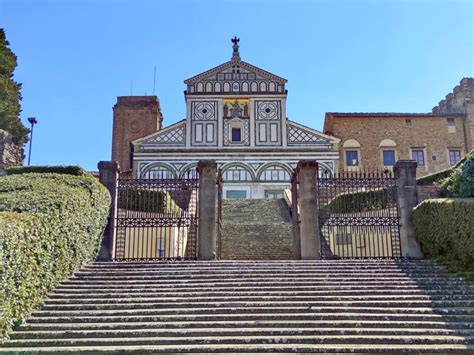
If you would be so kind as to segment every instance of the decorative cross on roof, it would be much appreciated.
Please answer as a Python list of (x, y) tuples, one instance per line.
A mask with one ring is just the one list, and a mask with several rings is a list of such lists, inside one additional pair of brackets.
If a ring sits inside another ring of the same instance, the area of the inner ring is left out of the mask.
[(240, 60), (239, 47), (238, 42), (241, 40), (235, 36), (234, 37), (231, 41), (233, 44), (233, 51), (232, 60)]

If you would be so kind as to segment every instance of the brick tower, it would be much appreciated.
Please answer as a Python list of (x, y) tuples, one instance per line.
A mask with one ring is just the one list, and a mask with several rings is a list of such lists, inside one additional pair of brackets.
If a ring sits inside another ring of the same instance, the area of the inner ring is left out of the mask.
[(112, 149), (112, 160), (118, 162), (122, 172), (131, 169), (131, 141), (151, 134), (161, 129), (163, 118), (157, 96), (122, 96), (117, 98), (117, 102), (113, 108), (113, 126)]

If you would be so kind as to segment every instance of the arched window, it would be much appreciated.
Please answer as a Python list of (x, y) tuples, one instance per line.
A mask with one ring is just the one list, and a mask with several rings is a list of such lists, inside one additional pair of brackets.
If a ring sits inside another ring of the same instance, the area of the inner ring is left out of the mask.
[(221, 83), (217, 82), (215, 85), (215, 92), (220, 92), (221, 90)]
[(357, 140), (353, 139), (347, 139), (343, 144), (343, 155), (345, 166), (349, 168), (358, 168), (360, 165), (360, 144)]
[(261, 82), (260, 85), (260, 91), (262, 92), (266, 92), (267, 90), (267, 86), (265, 82)]
[(146, 168), (142, 172), (140, 177), (143, 179), (172, 179), (176, 177), (175, 172), (174, 174), (173, 168), (164, 164), (155, 164), (151, 166)]
[(242, 91), (244, 92), (248, 92), (249, 90), (249, 84), (246, 82), (245, 81), (242, 85)]
[(385, 167), (390, 167), (394, 166), (397, 159), (397, 153), (396, 149), (397, 145), (393, 140), (389, 139), (385, 139), (380, 142), (379, 147), (380, 145), (380, 154), (382, 165)]
[(197, 86), (197, 92), (203, 92), (204, 88), (203, 83), (198, 83)]
[(230, 85), (227, 81), (226, 84), (225, 82), (223, 88), (224, 90), (222, 91), (226, 92), (230, 92)]
[(250, 169), (247, 167), (243, 165), (239, 164), (240, 165), (231, 165), (227, 167), (224, 167), (222, 174), (223, 176), (223, 180), (229, 182), (248, 181), (252, 181), (253, 179), (253, 175)]
[(273, 165), (264, 166), (259, 175), (259, 181), (283, 182), (289, 182), (291, 177), (291, 169), (286, 166), (273, 164)]
[(207, 82), (206, 85), (206, 92), (212, 92), (212, 84), (209, 82)]
[(269, 87), (269, 91), (271, 92), (275, 92), (276, 90), (276, 86), (274, 82), (270, 82)]
[(252, 82), (251, 85), (251, 91), (253, 92), (257, 92), (258, 90), (258, 84), (256, 82)]

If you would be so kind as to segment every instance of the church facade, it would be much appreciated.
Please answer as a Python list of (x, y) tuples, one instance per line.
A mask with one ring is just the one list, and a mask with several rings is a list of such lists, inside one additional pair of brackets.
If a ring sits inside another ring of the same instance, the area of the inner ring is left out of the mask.
[[(215, 160), (222, 171), (224, 183), (223, 198), (280, 198), (289, 186), (292, 172), (299, 160), (305, 159), (318, 160), (321, 172), (333, 174), (339, 165), (338, 138), (332, 137), (288, 119), (286, 109), (287, 91), (285, 87), (287, 80), (241, 60), (239, 52), (238, 38), (233, 38), (233, 54), (230, 61), (185, 80), (186, 118), (167, 127), (161, 128), (162, 119), (160, 110), (155, 108), (153, 101), (144, 99), (145, 105), (135, 121), (123, 126), (136, 131), (131, 137), (132, 152), (129, 157), (124, 153), (122, 157), (123, 165), (129, 164), (136, 178), (177, 178), (185, 176), (195, 169), (199, 160)], [(114, 140), (117, 140), (115, 126), (120, 124), (120, 115), (129, 102), (123, 97), (122, 104), (114, 107)], [(136, 115), (137, 111), (137, 101), (130, 107)], [(131, 118), (130, 111), (125, 116)], [(117, 155), (121, 149), (116, 148)]]

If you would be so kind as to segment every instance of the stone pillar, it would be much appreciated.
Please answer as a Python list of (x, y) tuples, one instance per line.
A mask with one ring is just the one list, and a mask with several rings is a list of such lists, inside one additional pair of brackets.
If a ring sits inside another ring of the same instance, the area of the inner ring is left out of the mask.
[(417, 163), (411, 160), (400, 160), (395, 163), (394, 170), (395, 178), (397, 179), (396, 183), (397, 187), (397, 197), (400, 214), (400, 239), (402, 256), (408, 258), (421, 258), (423, 257), (420, 246), (415, 236), (412, 218), (412, 212), (417, 203), (416, 173)]
[(198, 207), (199, 214), (198, 237), (198, 260), (215, 260), (217, 253), (217, 239), (216, 216), (216, 202), (217, 195), (216, 191), (217, 175), (217, 165), (215, 161), (208, 160), (206, 161), (199, 161), (197, 167), (199, 174), (199, 186)]
[(316, 187), (316, 179), (318, 168), (317, 162), (312, 160), (303, 160), (298, 162), (296, 170), (297, 170), (299, 185), (298, 194), (298, 198), (300, 221), (300, 235), (301, 259), (306, 260), (317, 259), (321, 258), (320, 238), (317, 194)]
[(97, 260), (100, 261), (112, 261), (115, 257), (115, 248), (116, 230), (115, 226), (117, 214), (117, 182), (119, 175), (119, 164), (115, 161), (101, 161), (98, 163), (99, 175), (99, 181), (107, 188), (110, 193), (112, 202), (109, 217), (108, 223), (104, 232), (104, 236)]

